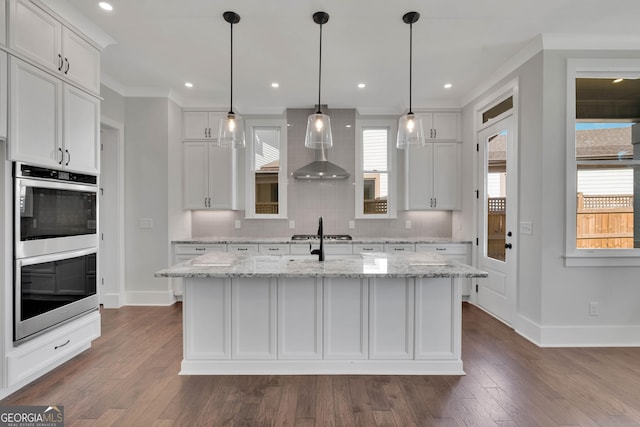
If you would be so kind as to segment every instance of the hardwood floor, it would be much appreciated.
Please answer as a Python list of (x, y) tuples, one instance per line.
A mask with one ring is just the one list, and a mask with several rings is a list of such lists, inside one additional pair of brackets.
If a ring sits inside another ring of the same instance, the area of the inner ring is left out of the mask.
[(181, 332), (181, 308), (179, 304), (171, 307), (132, 307), (102, 311), (103, 331), (91, 349), (16, 393), (1, 401), (0, 405), (64, 405), (66, 426), (210, 426), (233, 425), (256, 426), (548, 426), (640, 426), (640, 348), (552, 349), (538, 348), (474, 306), (463, 304), (463, 357), (466, 376), (178, 376), (182, 349)]

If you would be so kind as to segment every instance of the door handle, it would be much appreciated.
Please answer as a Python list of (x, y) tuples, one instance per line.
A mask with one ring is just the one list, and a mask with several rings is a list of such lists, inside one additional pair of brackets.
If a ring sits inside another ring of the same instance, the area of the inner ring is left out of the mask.
[(506, 249), (512, 249), (512, 244), (510, 243), (506, 243), (505, 246)]

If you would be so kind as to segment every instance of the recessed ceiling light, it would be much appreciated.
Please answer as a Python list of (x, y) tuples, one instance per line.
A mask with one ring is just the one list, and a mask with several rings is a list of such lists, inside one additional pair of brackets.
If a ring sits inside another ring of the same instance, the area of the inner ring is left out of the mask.
[(273, 82), (272, 84), (271, 82), (271, 87), (273, 88), (277, 88), (279, 87), (279, 83), (275, 82)]
[(109, 3), (105, 2), (100, 2), (98, 6), (104, 10), (108, 11), (112, 11), (113, 10), (113, 6)]
[(452, 88), (452, 84), (450, 83), (446, 83), (445, 85), (444, 83), (444, 88), (447, 89), (448, 89)]
[(613, 80), (613, 83), (619, 83), (623, 81), (625, 79), (621, 78), (616, 78), (618, 79)]
[(366, 86), (366, 84), (364, 83), (360, 83), (356, 86), (359, 88), (365, 88)]
[(184, 83), (185, 87), (190, 88), (194, 87), (192, 86), (194, 85), (190, 82), (186, 82)]

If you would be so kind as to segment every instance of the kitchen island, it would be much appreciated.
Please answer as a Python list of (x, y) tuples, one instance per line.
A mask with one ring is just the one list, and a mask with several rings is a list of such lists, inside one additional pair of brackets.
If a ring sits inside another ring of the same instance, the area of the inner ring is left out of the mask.
[(458, 374), (464, 374), (461, 356), (461, 302), (460, 279), (472, 277), (486, 277), (486, 273), (434, 253), (391, 254), (381, 253), (354, 255), (319, 262), (317, 256), (286, 256), (244, 255), (213, 252), (157, 272), (156, 276), (185, 278), (183, 302), (183, 358), (180, 374)]

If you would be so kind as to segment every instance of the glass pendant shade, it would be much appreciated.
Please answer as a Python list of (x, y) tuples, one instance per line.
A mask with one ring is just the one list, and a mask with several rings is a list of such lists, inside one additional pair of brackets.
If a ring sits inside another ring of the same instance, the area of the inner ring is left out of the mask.
[(220, 123), (218, 137), (218, 145), (225, 147), (238, 148), (245, 148), (245, 139), (244, 122), (241, 116), (230, 111), (221, 118)]
[(308, 116), (307, 128), (305, 138), (305, 147), (314, 149), (331, 148), (333, 144), (332, 141), (332, 135), (330, 121), (330, 117), (322, 112), (317, 112)]
[(416, 146), (422, 146), (425, 144), (425, 140), (422, 122), (422, 118), (411, 112), (400, 117), (398, 126), (397, 143), (397, 148), (404, 149), (411, 145)]

